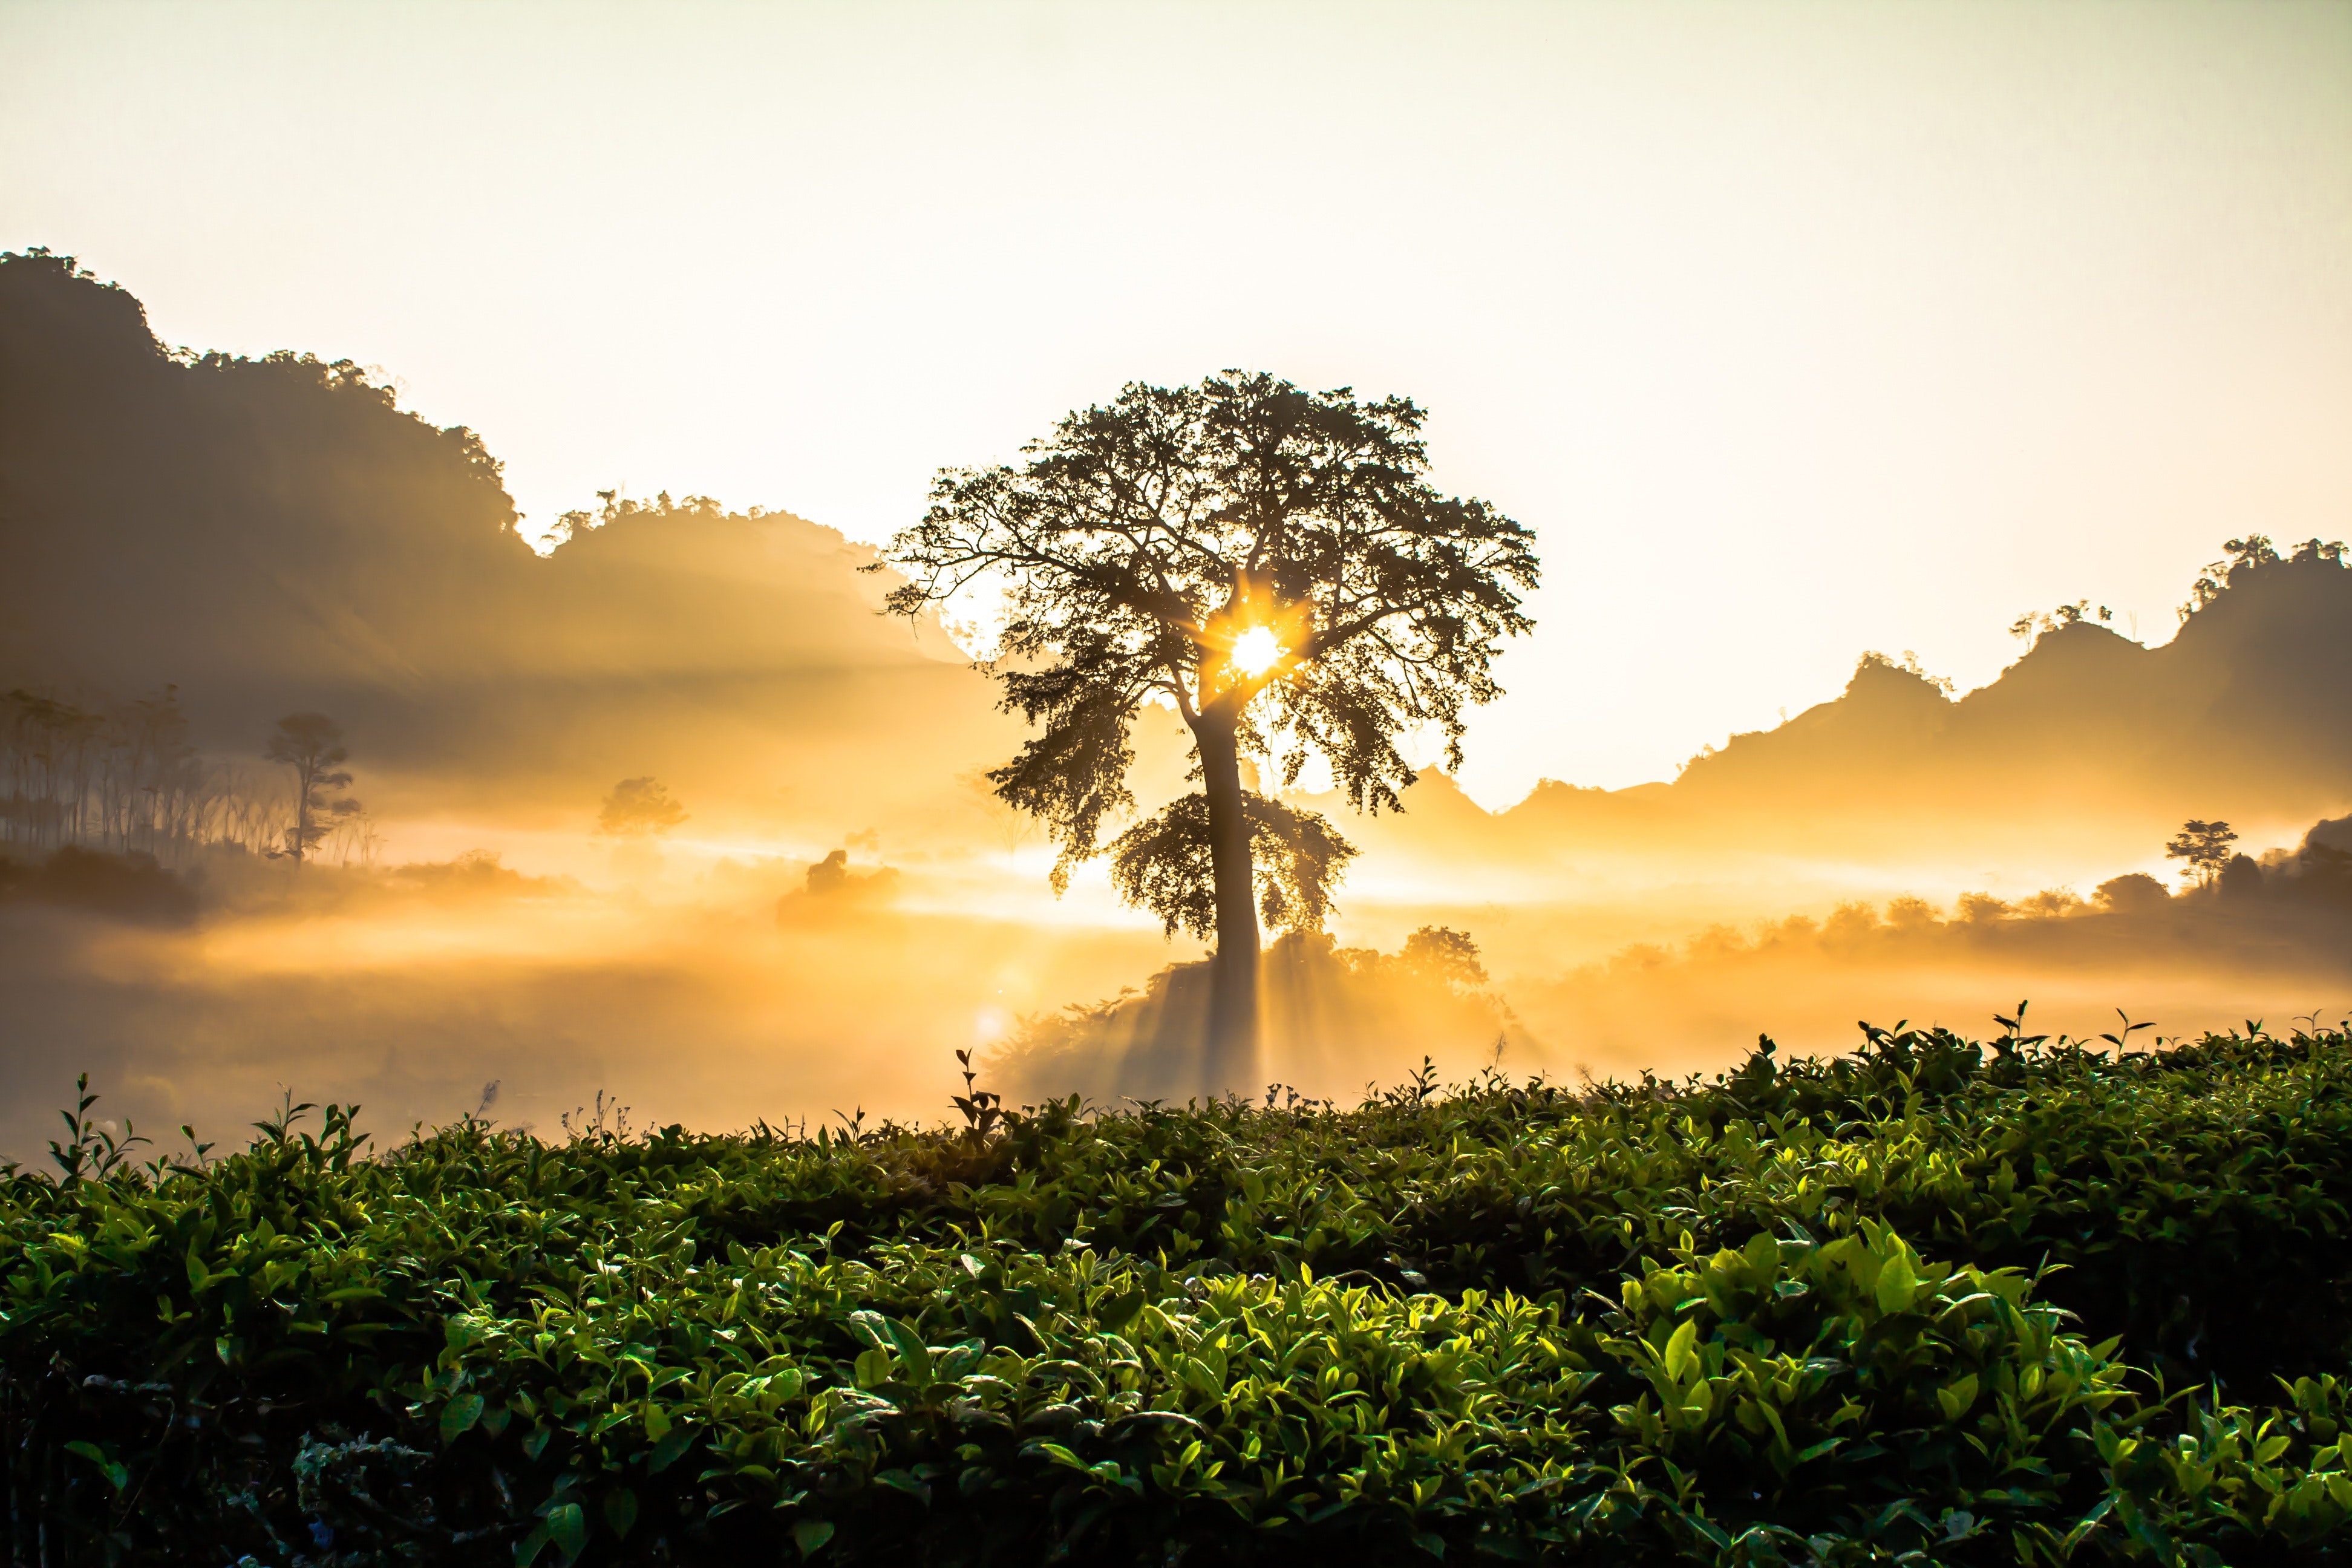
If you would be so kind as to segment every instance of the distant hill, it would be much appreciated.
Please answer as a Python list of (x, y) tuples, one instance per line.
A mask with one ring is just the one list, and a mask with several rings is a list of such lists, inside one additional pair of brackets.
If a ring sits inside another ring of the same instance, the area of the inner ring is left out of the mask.
[(2302, 817), (2342, 800), (2352, 786), (2352, 576), (2336, 555), (2308, 545), (2298, 558), (2265, 559), (2260, 551), (2228, 573), (2170, 642), (2151, 649), (2085, 619), (2047, 629), (1995, 682), (1953, 700), (1918, 673), (1865, 657), (1844, 694), (1769, 731), (1735, 736), (1724, 749), (1693, 760), (1676, 784), (1694, 798), (1780, 803), (1791, 795), (1863, 805), (1895, 779), (1913, 798), (1942, 805), (1981, 800), (1990, 779), (2009, 801), (2079, 805), (2111, 800), (2120, 783), (2166, 778), (2179, 789), (2234, 793), (2257, 779), (2264, 810)]
[(1991, 684), (1955, 699), (1927, 676), (1874, 654), (1863, 656), (1845, 691), (1769, 731), (1739, 734), (1690, 760), (1675, 780), (1610, 791), (1545, 781), (1514, 807), (1487, 814), (1433, 769), (1406, 795), (1407, 815), (1378, 823), (1350, 818), (1347, 830), (1363, 843), (1431, 858), (1524, 863), (1529, 855), (1796, 855), (1864, 859), (2000, 858), (2055, 841), (2084, 852), (2137, 858), (2189, 816), (2287, 824), (2342, 812), (2352, 801), (2352, 584), (2340, 547), (2310, 543), (2283, 557), (2258, 541), (2201, 584), (2198, 605), (2168, 644), (2144, 647), (2088, 619), (2050, 626)]
[[(58, 257), (0, 257), (0, 690), (15, 684), (118, 700), (175, 682), (202, 746), (250, 756), (280, 712), (320, 708), (341, 721), (362, 769), (408, 778), (442, 806), (488, 795), (577, 794), (625, 774), (658, 772), (692, 802), (729, 789), (873, 818), (893, 801), (1013, 744), (978, 678), (935, 624), (920, 632), (874, 614), (887, 580), (858, 574), (875, 553), (787, 513), (730, 512), (706, 499), (610, 503), (543, 559), (520, 535), (497, 461), (470, 430), (425, 424), (356, 366), (286, 353), (254, 360), (166, 351), (135, 299)], [(910, 764), (903, 781), (847, 765), (885, 742)]]

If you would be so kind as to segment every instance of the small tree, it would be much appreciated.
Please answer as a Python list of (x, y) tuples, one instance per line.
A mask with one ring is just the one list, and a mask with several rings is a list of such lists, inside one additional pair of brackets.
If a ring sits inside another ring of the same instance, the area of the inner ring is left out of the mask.
[(272, 858), (290, 857), (299, 867), (340, 822), (363, 809), (356, 799), (330, 797), (329, 792), (348, 788), (353, 779), (341, 765), (350, 758), (338, 725), (323, 713), (297, 711), (279, 720), (264, 752), (267, 760), (289, 766), (296, 776), (296, 823), (285, 830), (283, 847), (268, 851)]
[(2195, 876), (2200, 885), (2210, 884), (2232, 855), (2230, 846), (2239, 838), (2226, 821), (2190, 820), (2168, 846), (2167, 857), (2189, 862), (2182, 869), (2183, 876)]
[(1134, 826), (1112, 845), (1114, 884), (1168, 924), (1216, 935), (1204, 1086), (1214, 1093), (1256, 1080), (1258, 923), (1320, 924), (1332, 882), (1352, 849), (1321, 818), (1243, 787), (1244, 762), (1278, 763), (1286, 785), (1318, 754), (1355, 809), (1396, 809), (1414, 773), (1396, 744), (1407, 728), (1432, 723), (1445, 736), (1448, 766), (1459, 766), (1465, 709), (1499, 695), (1490, 669), (1501, 638), (1532, 627), (1517, 595), (1538, 580), (1531, 532), (1480, 500), (1444, 497), (1424, 482), (1423, 411), (1402, 397), (1361, 403), (1347, 389), (1315, 395), (1264, 374), (1227, 372), (1184, 388), (1129, 384), (1112, 405), (1074, 413), (1025, 451), (1024, 466), (942, 471), (923, 521), (896, 536), (887, 556), (911, 579), (888, 595), (888, 608), (911, 617), (979, 584), (1001, 591), (1005, 616), (1000, 659), (981, 665), (1001, 683), (1003, 705), (1043, 731), (988, 778), (1002, 799), (1041, 819), (1061, 852), (1053, 877), (1059, 891), (1074, 865), (1100, 852), (1105, 821), (1130, 809), (1131, 727), (1145, 704), (1172, 707), (1191, 731), (1199, 790)]
[(598, 821), (598, 833), (608, 837), (655, 837), (672, 829), (688, 819), (688, 815), (656, 777), (641, 776), (619, 781), (603, 802)]
[(1407, 968), (1456, 989), (1466, 990), (1486, 986), (1490, 979), (1480, 959), (1478, 947), (1468, 932), (1447, 927), (1424, 925), (1408, 938), (1399, 956)]
[[(2219, 598), (2224, 590), (2243, 574), (2252, 574), (2281, 561), (2271, 538), (2261, 534), (2251, 534), (2245, 538), (2224, 541), (2225, 558), (2210, 563), (2192, 585), (2190, 602), (2179, 607), (2178, 614), (2184, 623)], [(2319, 548), (2317, 540), (2311, 542), (2315, 551)]]
[[(2093, 615), (2088, 599), (2081, 599), (2072, 604), (2057, 605), (2053, 611), (2042, 613), (2029, 612), (2020, 616), (2009, 628), (2010, 634), (2021, 638), (2031, 638), (2061, 627), (2084, 623), (2091, 619)], [(2099, 605), (2095, 614), (2099, 623), (2112, 623), (2115, 614), (2108, 605)]]

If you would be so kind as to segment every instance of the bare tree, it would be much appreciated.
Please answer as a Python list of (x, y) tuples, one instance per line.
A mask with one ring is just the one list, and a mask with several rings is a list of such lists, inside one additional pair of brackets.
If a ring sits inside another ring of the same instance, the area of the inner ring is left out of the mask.
[(1146, 703), (1171, 706), (1190, 729), (1201, 789), (1123, 836), (1114, 848), (1114, 880), (1170, 924), (1213, 928), (1217, 941), (1203, 1086), (1213, 1092), (1256, 1082), (1258, 918), (1320, 921), (1345, 844), (1321, 819), (1244, 788), (1244, 762), (1279, 761), (1286, 785), (1318, 754), (1356, 809), (1396, 808), (1414, 773), (1396, 744), (1407, 729), (1432, 723), (1446, 737), (1448, 766), (1458, 765), (1465, 710), (1499, 694), (1490, 670), (1501, 638), (1532, 627), (1514, 590), (1532, 589), (1539, 574), (1529, 531), (1479, 500), (1444, 497), (1426, 483), (1422, 409), (1402, 397), (1363, 404), (1347, 389), (1316, 395), (1263, 374), (1227, 372), (1186, 388), (1129, 384), (1113, 405), (1071, 414), (1015, 468), (943, 470), (923, 521), (898, 535), (887, 554), (911, 580), (889, 595), (888, 608), (911, 617), (982, 584), (1003, 594), (1003, 658), (984, 665), (1003, 687), (1003, 706), (1044, 730), (989, 779), (1003, 800), (1042, 819), (1058, 847), (1057, 891), (1075, 864), (1098, 853), (1105, 821), (1132, 809), (1130, 728)]
[(206, 760), (195, 746), (175, 688), (167, 684), (150, 696), (125, 703), (81, 703), (65, 697), (15, 689), (0, 694), (0, 844), (34, 851), (70, 844), (179, 861), (208, 843), (234, 843), (259, 852), (286, 853), (282, 802), (274, 783), (257, 782), (236, 764)]

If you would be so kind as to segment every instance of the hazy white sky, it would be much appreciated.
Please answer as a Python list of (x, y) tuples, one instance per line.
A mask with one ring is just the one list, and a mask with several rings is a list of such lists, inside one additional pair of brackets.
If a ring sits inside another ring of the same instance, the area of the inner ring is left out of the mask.
[(2352, 534), (2352, 5), (52, 5), (0, 0), (0, 248), (48, 245), (137, 292), (166, 342), (253, 353), (288, 346), (383, 366), (425, 416), (482, 432), (534, 531), (614, 484), (784, 508), (873, 540), (917, 516), (936, 468), (1006, 458), (1070, 406), (1231, 364), (1423, 401), (1442, 486), (1486, 497), (1538, 531), (1548, 570), (1537, 635), (1507, 658), (1508, 700), (1474, 729), (1466, 784), (1499, 805), (1546, 775), (1613, 785), (1666, 775), (1699, 745), (1835, 694), (1863, 648), (1916, 649), (1929, 669), (1980, 685), (2018, 650), (2003, 629), (2021, 611), (2089, 595), (2161, 641), (2197, 568), (2232, 533)]

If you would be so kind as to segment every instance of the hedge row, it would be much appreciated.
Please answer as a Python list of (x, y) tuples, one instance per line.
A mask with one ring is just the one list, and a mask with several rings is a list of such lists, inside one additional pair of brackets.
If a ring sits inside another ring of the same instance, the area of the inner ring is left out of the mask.
[(313, 1134), (289, 1113), (229, 1157), (136, 1165), (74, 1113), (52, 1175), (13, 1171), (0, 1188), (0, 1394), (14, 1562), (271, 1563), (1293, 1562), (1344, 1551), (1367, 1563), (1507, 1560), (1760, 1563), (2343, 1562), (2352, 1497), (2343, 1432), (2352, 1397), (2352, 1037), (2253, 1031), (2146, 1054), (2032, 1039), (2015, 1029), (1983, 1046), (1938, 1031), (1871, 1030), (1856, 1056), (1780, 1065), (1768, 1040), (1736, 1073), (1679, 1084), (1408, 1086), (1357, 1107), (1232, 1103), (1090, 1114), (1066, 1101), (950, 1131), (541, 1140), (468, 1121), (373, 1158), (341, 1107)]

